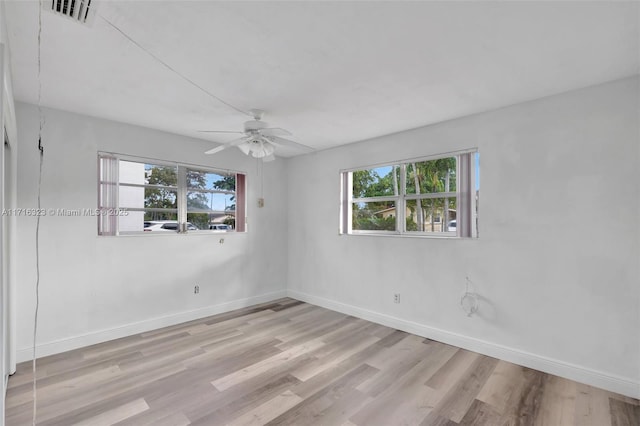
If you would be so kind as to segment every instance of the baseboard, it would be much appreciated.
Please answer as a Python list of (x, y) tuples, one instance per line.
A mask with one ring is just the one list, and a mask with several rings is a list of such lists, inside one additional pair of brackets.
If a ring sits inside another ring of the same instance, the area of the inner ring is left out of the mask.
[(640, 399), (640, 383), (621, 377), (583, 367), (577, 365), (504, 346), (417, 323), (343, 303), (302, 292), (289, 289), (286, 296), (302, 301), (400, 330), (476, 352), (527, 367), (627, 396)]
[[(153, 330), (238, 309), (278, 299), (286, 296), (286, 290), (281, 290), (247, 298), (235, 300), (194, 310), (173, 314), (102, 330), (49, 342), (39, 343), (36, 349), (38, 358), (63, 352), (119, 338)], [(33, 349), (30, 347), (17, 350), (16, 357), (18, 362), (24, 362), (32, 359)]]
[(6, 393), (8, 385), (8, 375), (3, 377), (3, 392), (2, 399), (0, 402), (0, 426), (4, 426), (5, 422), (4, 420), (5, 418), (5, 409)]

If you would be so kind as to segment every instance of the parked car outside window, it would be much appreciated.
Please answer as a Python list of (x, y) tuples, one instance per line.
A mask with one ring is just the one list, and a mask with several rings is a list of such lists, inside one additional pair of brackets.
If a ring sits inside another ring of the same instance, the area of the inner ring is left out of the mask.
[[(173, 221), (162, 220), (160, 221), (144, 221), (144, 231), (161, 231), (170, 232), (168, 231), (177, 232), (178, 230), (178, 221)], [(191, 231), (200, 230), (196, 226), (189, 222), (187, 222), (187, 230)]]

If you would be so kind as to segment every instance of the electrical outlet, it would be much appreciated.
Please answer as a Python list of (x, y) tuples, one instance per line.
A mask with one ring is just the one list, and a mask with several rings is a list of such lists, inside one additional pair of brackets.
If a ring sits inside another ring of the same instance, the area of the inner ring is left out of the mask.
[(394, 303), (400, 303), (400, 293), (395, 293), (394, 296)]
[(195, 285), (194, 288), (194, 294), (199, 294), (200, 289), (199, 286), (200, 285)]
[(264, 206), (264, 198), (259, 198), (258, 201), (258, 206), (259, 208), (263, 208)]
[(219, 243), (220, 244), (224, 244), (224, 238), (220, 238)]

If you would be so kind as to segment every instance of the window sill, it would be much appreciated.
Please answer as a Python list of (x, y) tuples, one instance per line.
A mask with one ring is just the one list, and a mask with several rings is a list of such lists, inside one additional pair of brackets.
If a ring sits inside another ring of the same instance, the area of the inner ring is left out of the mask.
[(212, 231), (210, 232), (189, 232), (185, 233), (171, 232), (143, 232), (127, 233), (110, 236), (108, 235), (98, 235), (98, 237), (135, 237), (133, 238), (148, 237), (154, 238), (161, 237), (166, 237), (189, 236), (225, 236), (241, 234), (247, 234), (247, 232), (238, 232), (216, 231)]
[(342, 233), (338, 235), (343, 236), (362, 236), (385, 237), (408, 238), (429, 239), (452, 240), (472, 240), (478, 238), (474, 238), (460, 237), (455, 235), (432, 233), (427, 234), (411, 233), (383, 232), (354, 232), (350, 233)]

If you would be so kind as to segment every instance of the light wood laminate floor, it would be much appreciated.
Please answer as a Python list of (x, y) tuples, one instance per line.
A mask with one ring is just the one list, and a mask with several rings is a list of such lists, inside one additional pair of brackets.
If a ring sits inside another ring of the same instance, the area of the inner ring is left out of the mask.
[[(40, 359), (38, 363), (38, 424), (43, 425), (291, 425), (362, 426), (419, 425), (560, 425), (599, 426), (640, 425), (640, 406), (637, 400), (598, 389), (290, 299), (277, 301), (108, 342)], [(32, 391), (31, 363), (22, 363), (10, 379), (6, 402), (6, 425), (31, 425)]]

